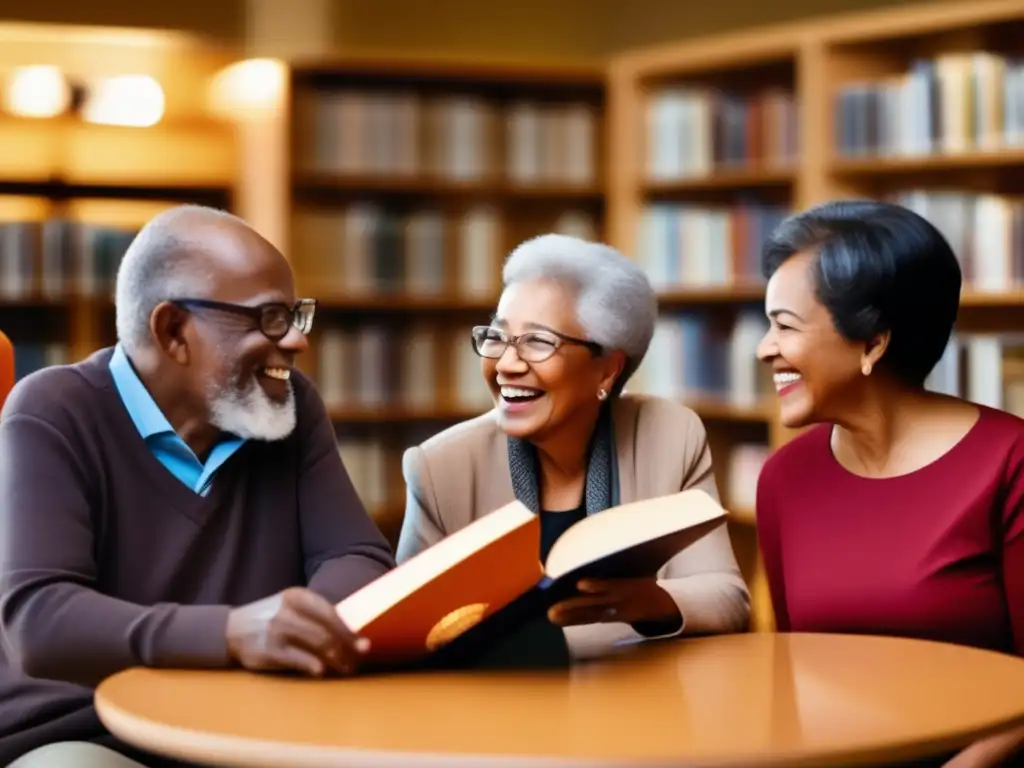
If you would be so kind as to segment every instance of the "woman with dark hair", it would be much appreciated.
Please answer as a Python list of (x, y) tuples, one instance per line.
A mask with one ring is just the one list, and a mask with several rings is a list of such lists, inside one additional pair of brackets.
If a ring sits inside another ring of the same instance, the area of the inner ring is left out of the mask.
[[(926, 390), (925, 380), (944, 352), (958, 313), (962, 274), (955, 255), (938, 230), (919, 215), (899, 206), (875, 202), (833, 202), (788, 218), (773, 234), (762, 251), (770, 329), (758, 347), (758, 357), (773, 368), (783, 426), (808, 429), (774, 454), (761, 472), (757, 497), (758, 529), (778, 630), (880, 634), (937, 640), (1023, 655), (1024, 647), (1024, 421), (1006, 413)], [(1011, 732), (979, 742), (955, 756), (949, 766), (997, 766), (1019, 758), (1024, 732)]]

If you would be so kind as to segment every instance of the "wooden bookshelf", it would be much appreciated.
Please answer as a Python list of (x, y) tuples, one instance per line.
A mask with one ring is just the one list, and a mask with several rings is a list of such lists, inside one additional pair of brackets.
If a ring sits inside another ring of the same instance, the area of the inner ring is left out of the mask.
[(97, 77), (118, 74), (149, 74), (159, 81), (166, 97), (163, 118), (153, 127), (139, 128), (91, 124), (73, 113), (49, 119), (29, 119), (0, 114), (0, 326), (15, 343), (18, 378), (48, 364), (76, 361), (115, 341), (113, 298), (114, 279), (121, 256), (137, 230), (156, 213), (178, 203), (197, 203), (231, 209), (237, 162), (234, 127), (208, 115), (205, 88), (211, 77), (235, 58), (234, 52), (189, 35), (141, 30), (106, 30), (98, 36), (95, 29), (54, 25), (5, 25), (5, 44), (0, 60), (3, 73), (27, 63), (46, 63), (60, 68), (71, 80), (87, 84)]
[(45, 365), (82, 360), (95, 350), (115, 343), (113, 291), (117, 267), (134, 234), (154, 215), (174, 204), (197, 203), (230, 209), (231, 194), (227, 187), (139, 186), (70, 183), (57, 179), (45, 181), (5, 184), (10, 191), (0, 192), (0, 255), (4, 268), (0, 280), (0, 327), (14, 340), (18, 379)]
[(296, 64), (291, 71), (291, 256), (300, 288), (322, 301), (305, 366), (315, 378), (338, 428), (339, 447), (363, 500), (392, 542), (396, 541), (404, 507), (401, 451), (450, 425), (488, 410), (491, 406), (469, 339), (470, 326), (487, 322), (500, 293), (500, 266), (512, 247), (531, 236), (557, 230), (603, 240), (605, 155), (604, 80), (601, 70), (412, 60), (343, 59)]
[(18, 379), (45, 365), (79, 361), (95, 350), (115, 343), (113, 292), (115, 272), (121, 256), (140, 227), (159, 211), (180, 203), (198, 203), (231, 209), (230, 187), (134, 186), (93, 182), (81, 185), (53, 179), (39, 182), (0, 182), (0, 258), (5, 263), (0, 282), (0, 325), (15, 343)]
[[(718, 329), (764, 297), (758, 277), (720, 267), (751, 263), (758, 247), (736, 237), (736, 227), (709, 226), (700, 213), (711, 210), (731, 212), (754, 201), (798, 209), (839, 197), (890, 199), (917, 209), (943, 230), (963, 261), (966, 280), (956, 338), (929, 385), (1014, 411), (1021, 409), (1015, 364), (1017, 343), (1006, 335), (1024, 327), (1024, 268), (1016, 266), (1024, 248), (1024, 101), (1024, 0), (982, 0), (970, 3), (940, 3), (909, 6), (739, 32), (626, 53), (609, 62), (608, 122), (613, 161), (608, 165), (607, 230), (610, 243), (642, 262), (665, 287), (662, 310), (667, 317), (685, 310)], [(729, 457), (735, 446), (759, 438), (772, 450), (793, 436), (777, 423), (773, 393), (764, 381), (764, 401), (751, 409), (699, 410), (707, 425), (725, 503), (736, 508), (732, 525), (737, 553), (754, 592), (754, 628), (771, 629), (774, 621), (756, 547), (756, 511), (728, 498), (736, 488)], [(735, 101), (781, 90), (792, 92), (794, 134), (780, 154), (780, 127), (766, 123), (764, 106), (738, 108)], [(668, 230), (669, 248), (650, 236), (651, 212), (674, 205), (684, 219)], [(921, 103), (930, 88), (938, 105), (935, 126), (923, 123)], [(754, 484), (756, 461), (747, 463), (743, 486)], [(754, 358), (755, 333), (749, 334), (747, 360)]]

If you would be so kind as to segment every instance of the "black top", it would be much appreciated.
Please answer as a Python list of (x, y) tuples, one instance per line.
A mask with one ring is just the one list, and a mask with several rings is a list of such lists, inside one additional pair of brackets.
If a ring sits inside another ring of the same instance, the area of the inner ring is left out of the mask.
[(542, 563), (546, 563), (550, 551), (555, 542), (573, 525), (586, 517), (585, 501), (581, 503), (576, 509), (567, 511), (541, 511), (540, 515), (541, 525), (541, 550), (540, 555)]

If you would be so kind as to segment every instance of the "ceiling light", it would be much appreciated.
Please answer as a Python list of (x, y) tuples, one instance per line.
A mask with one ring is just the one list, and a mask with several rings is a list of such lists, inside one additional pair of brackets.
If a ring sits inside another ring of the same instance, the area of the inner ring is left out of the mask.
[(151, 77), (143, 75), (123, 75), (101, 80), (90, 89), (82, 110), (82, 118), (89, 122), (110, 125), (141, 127), (148, 127), (156, 124), (162, 119), (165, 107), (165, 99), (163, 91), (158, 82)]
[(230, 118), (250, 116), (261, 113), (271, 112), (283, 108), (283, 98), (285, 91), (287, 70), (283, 62), (265, 58), (240, 61), (225, 68), (213, 78), (210, 88), (210, 105), (214, 113)]
[(3, 95), (4, 107), (12, 115), (34, 118), (48, 118), (58, 116), (66, 111), (71, 101), (71, 88), (66, 78), (57, 66), (43, 66), (20, 67), (13, 71), (6, 84)]

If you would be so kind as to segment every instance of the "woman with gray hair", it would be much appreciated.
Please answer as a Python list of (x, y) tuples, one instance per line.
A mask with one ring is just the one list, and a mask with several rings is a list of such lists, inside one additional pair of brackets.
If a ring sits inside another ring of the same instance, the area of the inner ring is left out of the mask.
[[(509, 256), (503, 270), (504, 289), (491, 325), (474, 328), (472, 342), (481, 359), (481, 371), (496, 403), (492, 411), (452, 427), (407, 451), (402, 459), (408, 500), (396, 558), (400, 563), (489, 512), (517, 499), (541, 517), (541, 561), (545, 560), (554, 541), (575, 522), (613, 506), (697, 487), (718, 498), (705, 429), (697, 414), (679, 403), (660, 398), (623, 394), (623, 388), (642, 361), (651, 341), (658, 311), (656, 296), (643, 270), (612, 248), (562, 235), (545, 235), (522, 243)], [(726, 527), (722, 526), (676, 555), (654, 578), (613, 580), (580, 584), (580, 595), (552, 606), (547, 618), (563, 629), (571, 654), (577, 658), (599, 655), (624, 642), (686, 635), (746, 631), (749, 618), (749, 592), (738, 570)]]

